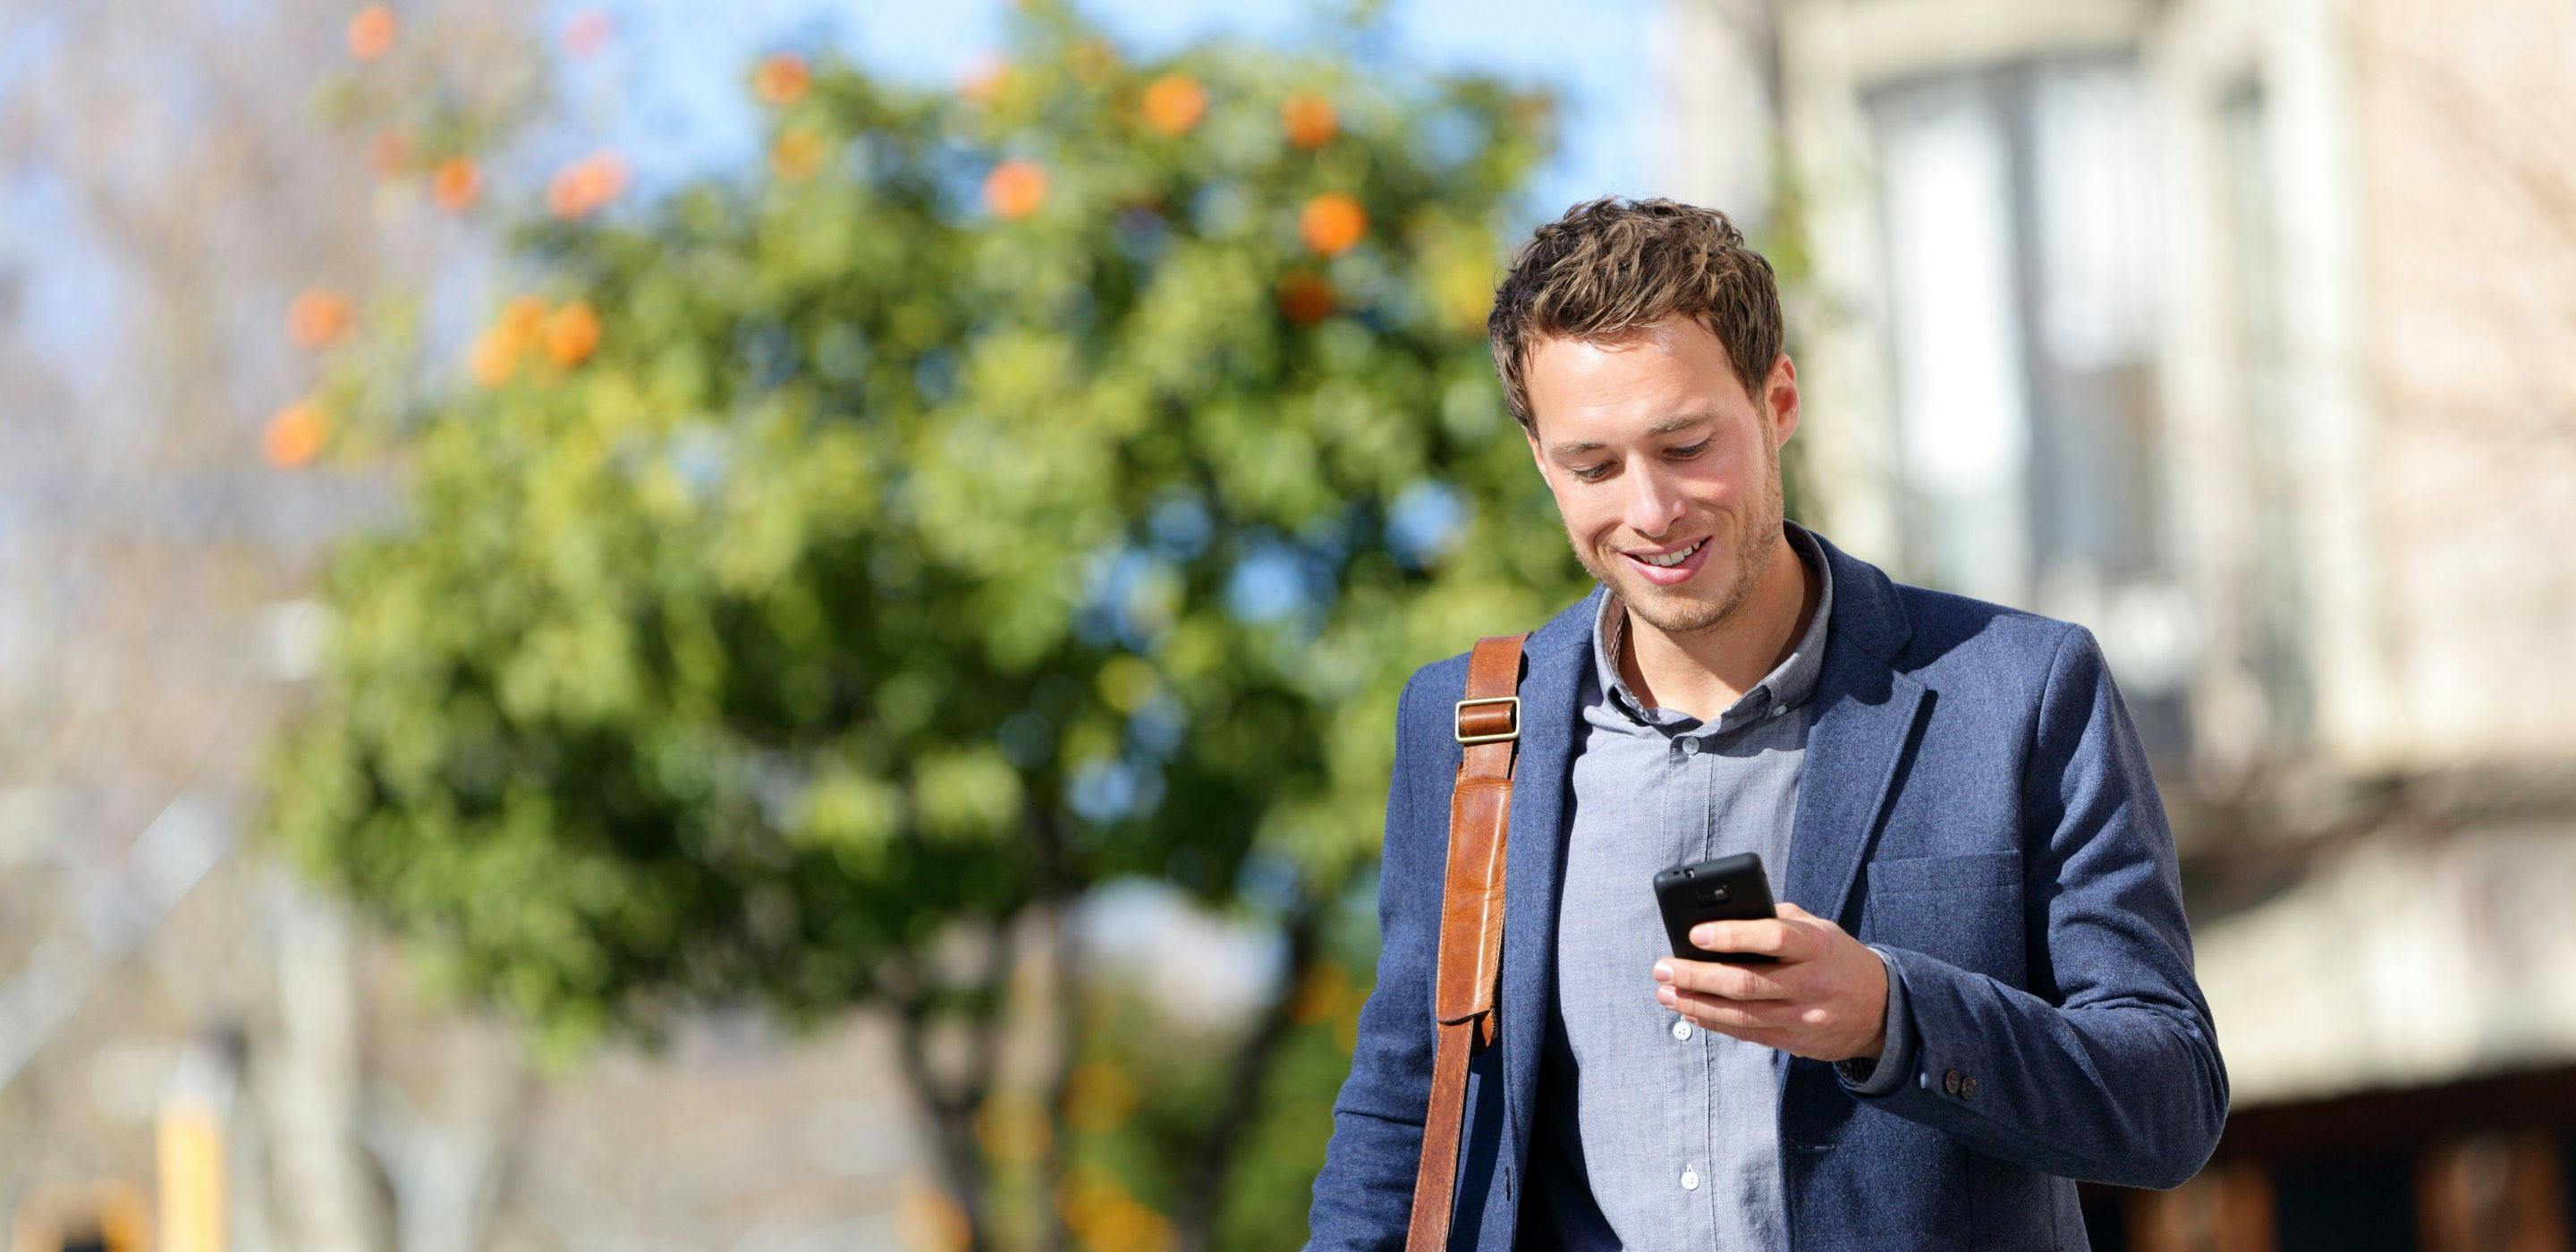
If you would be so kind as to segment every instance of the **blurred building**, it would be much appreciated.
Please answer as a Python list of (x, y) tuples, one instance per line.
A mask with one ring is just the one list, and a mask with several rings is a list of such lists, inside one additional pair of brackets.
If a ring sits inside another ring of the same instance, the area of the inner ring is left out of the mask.
[[(859, 1017), (800, 1040), (749, 1011), (692, 1019), (660, 1055), (618, 1046), (558, 1074), (535, 1069), (514, 1030), (436, 996), (396, 950), (248, 845), (239, 830), (250, 783), (159, 792), (141, 770), (131, 784), (0, 788), (0, 1248), (10, 1252), (416, 1252), (583, 1247), (808, 1250), (895, 1246), (938, 1205), (886, 1021)], [(247, 605), (201, 604), (216, 629), (259, 620)], [(62, 641), (58, 657), (85, 666), (113, 642)], [(94, 556), (101, 534), (51, 540)], [(192, 672), (205, 682), (246, 678), (219, 668)]]
[(2154, 753), (2181, 847), (2200, 966), (2232, 1072), (2235, 1116), (2213, 1165), (2179, 1192), (2089, 1195), (2097, 1248), (2566, 1248), (2576, 1130), (2576, 572), (2562, 549), (2576, 522), (2576, 8), (2552, 0), (2058, 0), (1675, 0), (1668, 57), (1676, 192), (1745, 211), (1801, 288), (1790, 319), (1810, 415), (1799, 436), (1815, 522), (1909, 578), (2085, 622), (2098, 633)]

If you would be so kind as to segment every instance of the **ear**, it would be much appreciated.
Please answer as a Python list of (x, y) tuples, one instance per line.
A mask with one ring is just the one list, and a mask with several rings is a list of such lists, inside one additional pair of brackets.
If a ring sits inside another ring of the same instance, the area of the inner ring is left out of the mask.
[(1786, 443), (1798, 426), (1801, 415), (1800, 400), (1794, 364), (1786, 353), (1782, 353), (1775, 361), (1764, 385), (1764, 397), (1772, 428), (1770, 433), (1775, 449)]
[(1544, 456), (1539, 440), (1530, 426), (1525, 424), (1521, 426), (1535, 467), (1543, 481), (1552, 488), (1553, 484), (1549, 477), (1549, 466)]

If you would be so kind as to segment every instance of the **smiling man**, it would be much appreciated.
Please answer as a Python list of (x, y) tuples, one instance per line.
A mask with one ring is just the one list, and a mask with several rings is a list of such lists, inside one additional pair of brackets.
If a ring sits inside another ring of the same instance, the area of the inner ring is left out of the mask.
[[(1452, 795), (1465, 760), (1467, 656), (1422, 668), (1401, 699), (1381, 883), (1382, 954), (1310, 1214), (1311, 1246), (1600, 1249), (2084, 1248), (2073, 1180), (2171, 1188), (2207, 1160), (2226, 1116), (2226, 1078), (2191, 963), (2170, 833), (2136, 735), (2093, 638), (2082, 627), (1902, 584), (1784, 518), (1779, 452), (1802, 419), (1771, 269), (1721, 213), (1669, 202), (1602, 199), (1541, 228), (1515, 259), (1489, 323), (1496, 368), (1579, 561), (1601, 587), (1526, 639), (1509, 826), (1496, 1030), (1469, 1058), (1457, 1157), (1424, 1150), (1435, 1050), (1435, 976)], [(1649, 883), (1665, 867), (1758, 852), (1780, 900), (1777, 920), (1704, 924), (1695, 943), (1778, 958), (1754, 966), (1676, 959)], [(1445, 1210), (1413, 1211), (1417, 1168), (1455, 1172)]]

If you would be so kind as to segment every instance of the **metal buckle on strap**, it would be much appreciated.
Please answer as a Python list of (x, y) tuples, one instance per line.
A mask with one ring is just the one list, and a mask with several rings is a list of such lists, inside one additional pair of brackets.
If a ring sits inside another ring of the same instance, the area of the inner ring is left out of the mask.
[[(1514, 740), (1518, 737), (1520, 726), (1520, 699), (1516, 696), (1463, 699), (1456, 703), (1453, 733), (1459, 744), (1469, 745)], [(1464, 725), (1465, 712), (1472, 706), (1507, 706), (1510, 714), (1510, 729), (1498, 733), (1479, 735), (1467, 735)]]

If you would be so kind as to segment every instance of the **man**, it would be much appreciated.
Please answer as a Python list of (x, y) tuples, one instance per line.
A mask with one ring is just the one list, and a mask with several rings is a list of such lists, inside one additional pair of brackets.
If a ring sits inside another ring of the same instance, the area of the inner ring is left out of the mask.
[[(1802, 415), (1770, 268), (1720, 213), (1662, 201), (1583, 204), (1535, 233), (1500, 289), (1489, 332), (1508, 399), (1595, 592), (1528, 638), (1508, 847), (1497, 1040), (1472, 1058), (1449, 1245), (1659, 1249), (2085, 1248), (2073, 1179), (2172, 1188), (2205, 1162), (2226, 1118), (2226, 1078), (2191, 963), (2170, 832), (2134, 730), (2092, 636), (2081, 627), (1895, 582), (1784, 518), (1779, 452)], [(1408, 1228), (1433, 1055), (1432, 984), (1464, 656), (1419, 671), (1401, 699), (1381, 884), (1383, 951), (1310, 1215), (1313, 1248), (1398, 1248)], [(1692, 938), (1707, 949), (1774, 954), (1769, 966), (1675, 959), (1649, 883), (1658, 869), (1745, 851), (1760, 853), (1780, 901), (1777, 920), (1704, 924)]]

